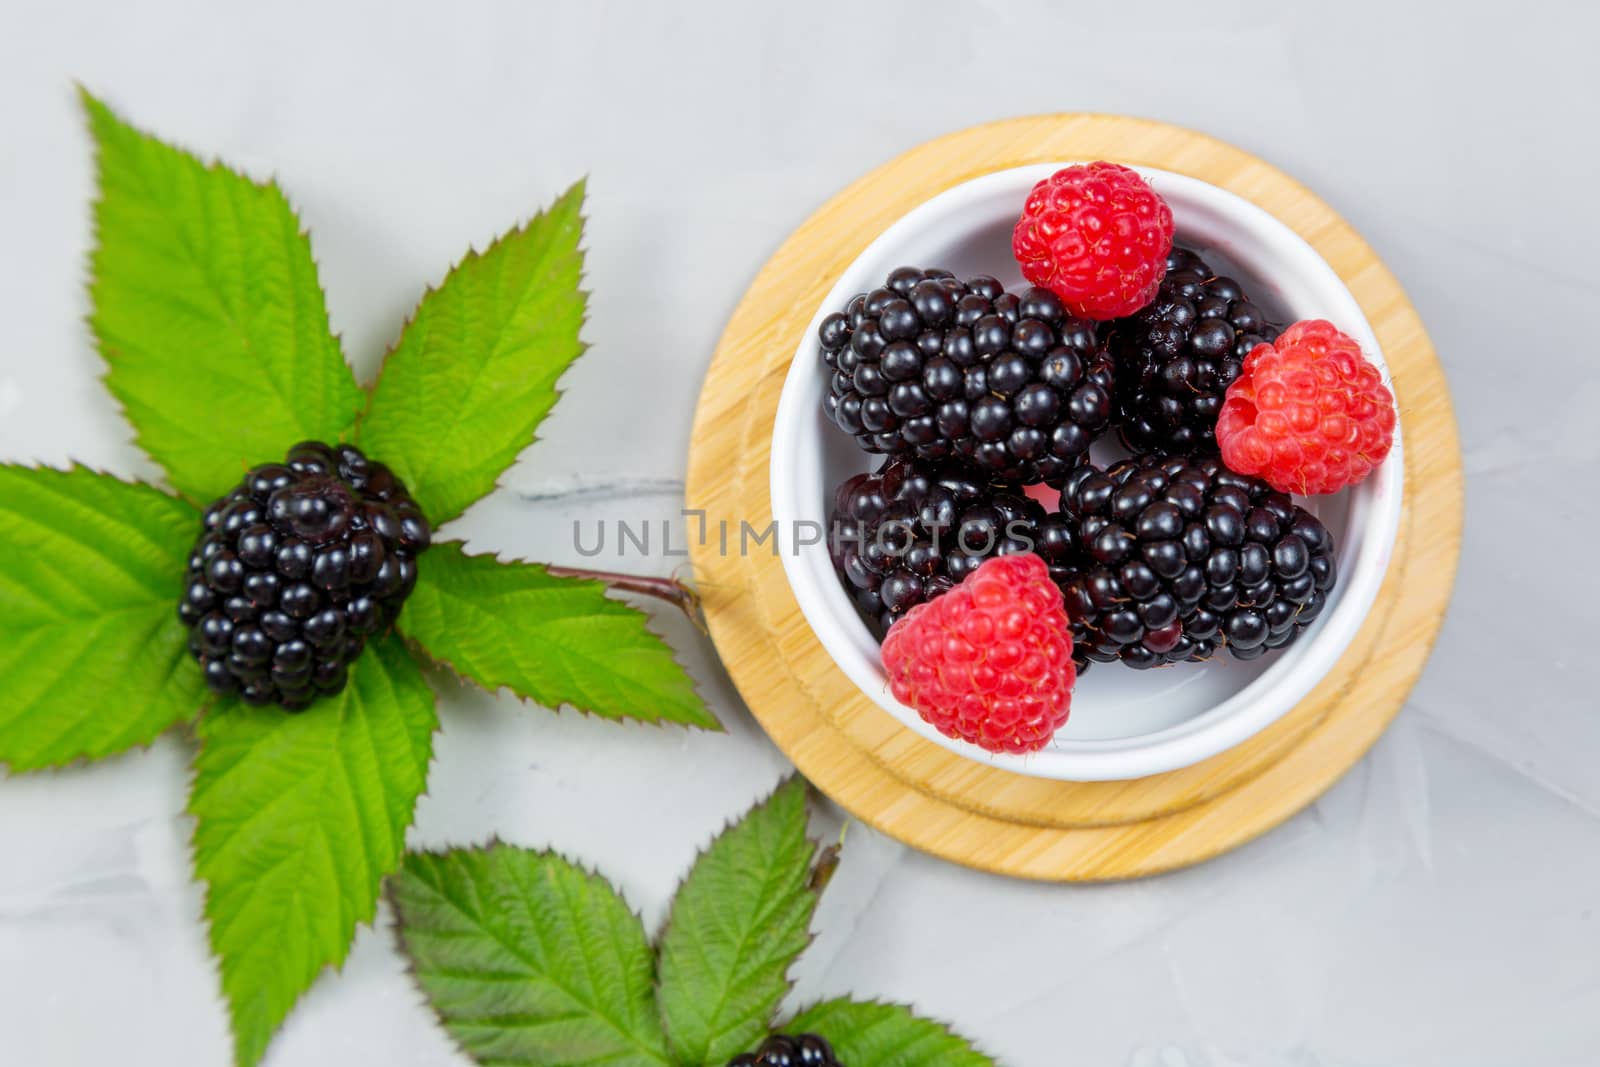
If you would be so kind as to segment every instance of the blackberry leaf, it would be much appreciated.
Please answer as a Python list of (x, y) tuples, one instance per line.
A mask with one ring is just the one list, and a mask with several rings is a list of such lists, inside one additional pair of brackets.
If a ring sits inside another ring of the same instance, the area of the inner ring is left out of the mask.
[(584, 258), (578, 247), (583, 231), (584, 182), (578, 182), (546, 212), (495, 241), (482, 253), (469, 253), (438, 287), (425, 295), (383, 367), (359, 432), (363, 448), (390, 465), (410, 488), (436, 528), (494, 489), (497, 480), (534, 438), (535, 430), (557, 400), (556, 382), (585, 349), (579, 338), (587, 297), (579, 288)]
[(666, 643), (645, 628), (645, 613), (606, 596), (606, 586), (599, 581), (552, 576), (540, 565), (465, 554), (458, 543), (437, 544), (419, 562), (419, 580), (400, 619), (400, 629), (431, 657), (486, 689), (508, 688), (517, 695), (553, 709), (565, 704), (608, 718), (629, 718), (721, 729)]
[(189, 808), (195, 819), (196, 874), (207, 883), (206, 915), (232, 1017), (237, 1065), (253, 1067), (294, 1003), (328, 964), (341, 965), (358, 924), (373, 919), (381, 879), (398, 867), (416, 801), (424, 786), (436, 722), (433, 693), (398, 638), (376, 639), (353, 668), (350, 684), (340, 697), (321, 701), (299, 715), (229, 704), (206, 716), (199, 726), (200, 745)]
[(95, 759), (149, 742), (170, 726), (195, 714), (204, 699), (199, 672), (186, 660), (186, 635), (173, 606), (198, 514), (191, 506), (148, 486), (128, 483), (79, 467), (66, 471), (0, 465), (0, 679), (0, 763), (18, 771), (59, 766), (81, 758)]
[(488, 848), (409, 854), (391, 888), (400, 934), (417, 978), (448, 1031), (467, 1053), (483, 1063), (543, 1065), (607, 1064), (616, 1067), (665, 1067), (670, 1061), (655, 1012), (653, 957), (639, 920), (606, 881), (553, 854), (496, 845)]
[(814, 845), (806, 836), (807, 814), (804, 780), (792, 777), (767, 800), (719, 836), (699, 858), (675, 897), (660, 947), (660, 1006), (670, 1045), (680, 1063), (719, 1064), (756, 1044), (769, 1031), (773, 1015), (790, 986), (788, 969), (811, 940), (809, 926), (818, 895), (809, 886)]
[(786, 1032), (821, 1033), (833, 1046), (839, 1063), (849, 1065), (862, 1064), (871, 1067), (994, 1067), (994, 1061), (943, 1025), (920, 1017), (900, 1005), (837, 999), (811, 1007), (783, 1026)]
[(92, 326), (109, 369), (105, 381), (135, 426), (138, 443), (165, 469), (174, 487), (198, 500), (210, 500), (226, 491), (248, 465), (303, 438), (333, 441), (349, 436), (364, 399), (330, 329), (311, 248), (299, 221), (275, 183), (258, 184), (218, 164), (209, 164), (133, 129), (87, 92), (82, 98), (98, 149), (99, 194), (94, 214), (97, 243), (92, 259)]

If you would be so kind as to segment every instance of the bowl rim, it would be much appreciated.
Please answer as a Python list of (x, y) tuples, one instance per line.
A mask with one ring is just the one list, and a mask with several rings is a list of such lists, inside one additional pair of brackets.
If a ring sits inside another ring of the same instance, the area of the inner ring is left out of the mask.
[[(1352, 562), (1342, 566), (1340, 597), (1297, 646), (1298, 659), (1275, 662), (1228, 697), (1184, 721), (1152, 732), (1119, 738), (1066, 740), (1035, 754), (996, 754), (945, 736), (893, 698), (875, 655), (864, 655), (859, 637), (870, 639), (836, 578), (824, 544), (779, 553), (787, 581), (805, 620), (831, 659), (866, 697), (918, 735), (975, 762), (1034, 777), (1069, 781), (1126, 780), (1189, 766), (1241, 743), (1289, 712), (1327, 676), (1357, 634), (1383, 583), (1399, 528), (1404, 488), (1403, 441), (1398, 424), (1391, 454), (1350, 501), (1350, 525), (1364, 530)], [(942, 216), (1002, 189), (1018, 189), (1018, 205), (1032, 184), (1073, 160), (1004, 168), (951, 186), (900, 216), (845, 266), (805, 329), (784, 381), (773, 426), (769, 473), (772, 514), (780, 530), (811, 520), (799, 495), (807, 419), (814, 419), (819, 390), (806, 387), (822, 380), (813, 360), (816, 328), (828, 312), (867, 287), (854, 275), (911, 232), (921, 232), (930, 217)], [(1393, 389), (1387, 364), (1368, 320), (1346, 284), (1314, 248), (1278, 218), (1243, 197), (1189, 175), (1159, 168), (1134, 166), (1172, 198), (1181, 231), (1186, 212), (1204, 204), (1296, 265), (1296, 273), (1331, 306), (1322, 310), (1356, 339)]]

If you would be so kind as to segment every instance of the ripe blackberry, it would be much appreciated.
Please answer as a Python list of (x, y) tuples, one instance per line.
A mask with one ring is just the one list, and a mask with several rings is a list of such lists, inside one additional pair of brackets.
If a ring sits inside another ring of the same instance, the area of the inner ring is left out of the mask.
[(1078, 657), (1103, 663), (1118, 660), (1137, 668), (1208, 658), (1224, 646), (1236, 659), (1247, 660), (1291, 643), (1321, 612), (1336, 578), (1333, 538), (1319, 520), (1259, 479), (1228, 471), (1215, 456), (1173, 457), (1151, 455), (1120, 461), (1103, 472), (1088, 467), (1073, 473), (1062, 491), (1061, 509), (1080, 548), (1081, 570), (1062, 584)]
[(825, 410), (829, 418), (869, 452), (933, 460), (960, 459), (996, 481), (1024, 484), (1042, 481), (1058, 485), (1111, 423), (1115, 371), (1090, 322), (1070, 316), (1058, 296), (1040, 287), (1008, 294), (995, 279), (981, 275), (960, 283), (947, 271), (901, 267), (890, 274), (884, 286), (853, 298), (843, 312), (828, 315), (819, 327), (821, 357), (831, 374)]
[(1105, 324), (1101, 333), (1116, 365), (1117, 420), (1122, 441), (1135, 453), (1156, 452), (1184, 454), (1215, 449), (1215, 426), (1228, 386), (1239, 377), (1243, 360), (1257, 344), (1273, 342), (1280, 332), (1246, 296), (1235, 279), (1217, 275), (1197, 254), (1175, 246), (1167, 259), (1167, 272), (1154, 300), (1137, 314)]
[(203, 670), (208, 687), (220, 694), (238, 693), (248, 704), (276, 703), (290, 710), (303, 710), (319, 696), (341, 692), (347, 680), (347, 670), (364, 649), (367, 639), (391, 626), (416, 582), (416, 557), (430, 545), (431, 528), (404, 486), (384, 464), (372, 462), (352, 446), (305, 442), (290, 449), (285, 462), (254, 467), (231, 493), (212, 504), (205, 513), (203, 530), (191, 554), (179, 616), (190, 629), (189, 649)]
[(830, 1044), (821, 1035), (811, 1034), (787, 1035), (777, 1034), (767, 1038), (755, 1053), (740, 1054), (729, 1061), (727, 1067), (846, 1067), (837, 1058)]
[(837, 487), (827, 536), (834, 566), (863, 620), (881, 641), (890, 626), (913, 607), (952, 588), (988, 557), (1032, 550), (1045, 559), (1055, 580), (1065, 580), (1074, 551), (1065, 519), (1047, 514), (1041, 504), (1018, 491), (994, 485), (961, 464), (894, 458), (875, 473), (857, 475)]

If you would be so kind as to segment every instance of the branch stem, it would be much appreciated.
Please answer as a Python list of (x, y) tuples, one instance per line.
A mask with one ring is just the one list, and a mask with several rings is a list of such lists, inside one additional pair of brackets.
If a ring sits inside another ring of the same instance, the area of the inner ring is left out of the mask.
[(678, 578), (655, 577), (553, 565), (548, 565), (545, 570), (555, 576), (599, 581), (619, 591), (657, 598), (678, 607), (697, 627), (702, 626), (700, 616), (700, 596), (690, 585)]

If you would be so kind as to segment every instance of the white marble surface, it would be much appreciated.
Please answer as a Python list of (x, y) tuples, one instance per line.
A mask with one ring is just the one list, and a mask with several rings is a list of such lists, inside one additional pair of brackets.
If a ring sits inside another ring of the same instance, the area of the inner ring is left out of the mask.
[[(1470, 503), (1460, 585), (1434, 660), (1403, 715), (1366, 761), (1314, 807), (1265, 839), (1199, 869), (1135, 884), (1071, 889), (1009, 882), (941, 864), (855, 826), (798, 980), (798, 998), (850, 991), (907, 1000), (954, 1020), (1009, 1065), (1160, 1067), (1576, 1067), (1600, 1061), (1600, 710), (1594, 679), (1600, 384), (1594, 328), (1597, 151), (1594, 6), (1530, 2), (1509, 15), (1479, 5), (1170, 3), (1140, 6), (973, 3), (609, 4), (248, 4), (3, 0), (0, 30), (0, 458), (87, 462), (149, 475), (103, 391), (81, 321), (91, 164), (70, 84), (80, 78), (140, 122), (284, 182), (313, 230), (335, 324), (360, 370), (370, 372), (410, 304), (468, 242), (482, 242), (583, 173), (591, 174), (592, 353), (566, 380), (568, 394), (505, 491), (459, 524), (478, 547), (571, 562), (570, 520), (675, 514), (694, 399), (718, 331), (750, 276), (790, 229), (835, 189), (891, 155), (946, 130), (1013, 113), (1075, 109), (1144, 114), (1199, 128), (1265, 156), (1318, 189), (1367, 236), (1411, 291), (1448, 367), (1463, 434)], [(64, 773), (0, 779), (0, 1064), (222, 1065), (226, 1031), (187, 869), (186, 745), (170, 739), (145, 752)], [(465, 693), (451, 697), (415, 844), (505, 839), (560, 847), (607, 872), (653, 925), (695, 848), (785, 771), (691, 628), (664, 618), (730, 729), (725, 737), (618, 727)], [(344, 973), (325, 977), (288, 1020), (268, 1067), (465, 1065), (422, 1009), (385, 929), (363, 931)]]

